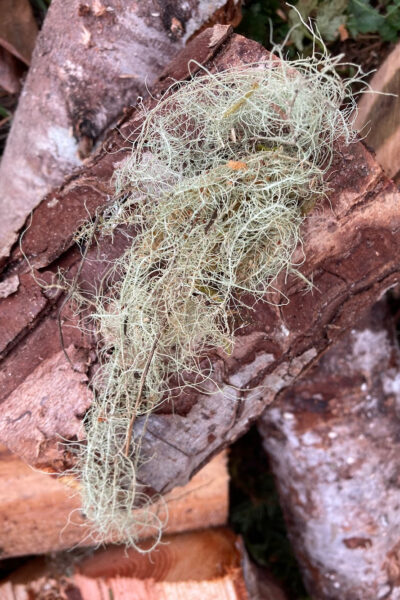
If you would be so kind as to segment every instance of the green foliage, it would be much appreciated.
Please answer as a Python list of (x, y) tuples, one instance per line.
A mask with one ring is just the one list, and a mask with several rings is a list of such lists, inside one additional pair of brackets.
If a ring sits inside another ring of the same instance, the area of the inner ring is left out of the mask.
[(259, 0), (250, 4), (243, 8), (243, 18), (236, 31), (238, 33), (250, 38), (264, 45), (267, 45), (269, 36), (269, 20), (273, 25), (274, 40), (281, 42), (286, 36), (289, 28), (287, 23), (280, 18), (277, 13), (280, 8), (280, 4), (279, 0)]
[(291, 9), (288, 16), (290, 26), (295, 27), (291, 34), (291, 39), (301, 52), (304, 48), (304, 38), (309, 41), (311, 38), (309, 31), (303, 22), (307, 23), (310, 17), (315, 17), (315, 24), (324, 42), (332, 42), (339, 36), (339, 27), (346, 24), (347, 17), (345, 13), (347, 6), (348, 0), (299, 0), (296, 5), (296, 9)]
[(30, 0), (32, 5), (38, 9), (40, 11), (45, 14), (47, 11), (50, 4), (51, 0)]
[(283, 12), (281, 5), (275, 0), (271, 2), (267, 0), (258, 0), (249, 4), (243, 11), (244, 16), (238, 31), (268, 46), (267, 32), (269, 28), (268, 21), (272, 22), (274, 40), (280, 44), (285, 38), (290, 28), (295, 27), (290, 34), (290, 40), (299, 51), (305, 51), (311, 46), (312, 38), (308, 29), (302, 21), (307, 22), (309, 18), (313, 19), (323, 41), (328, 44), (338, 39), (340, 26), (344, 26), (352, 38), (356, 39), (361, 34), (378, 34), (383, 40), (393, 42), (397, 41), (400, 31), (400, 0), (384, 0), (376, 6), (374, 0), (299, 0), (293, 3), (296, 7)]
[(369, 0), (349, 0), (348, 12), (349, 14), (348, 25), (349, 31), (354, 38), (359, 34), (376, 33), (380, 35), (383, 40), (395, 42), (400, 31), (400, 0), (395, 0), (385, 5), (383, 11), (379, 12), (378, 9), (373, 7)]
[(10, 112), (3, 106), (0, 103), (0, 117), (5, 118), (6, 118), (10, 116)]

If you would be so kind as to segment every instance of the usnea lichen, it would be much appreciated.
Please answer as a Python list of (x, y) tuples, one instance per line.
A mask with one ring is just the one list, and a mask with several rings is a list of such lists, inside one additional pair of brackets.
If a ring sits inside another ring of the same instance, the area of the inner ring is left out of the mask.
[[(93, 383), (95, 394), (94, 404), (85, 419), (86, 441), (81, 447), (78, 465), (82, 488), (83, 511), (92, 522), (98, 538), (136, 544), (143, 527), (159, 535), (161, 524), (155, 510), (142, 511), (140, 523), (132, 512), (135, 506), (148, 502), (136, 479), (142, 458), (141, 443), (149, 413), (167, 397), (173, 397), (184, 385), (200, 384), (213, 373), (200, 368), (200, 361), (210, 347), (219, 347), (230, 353), (245, 293), (258, 301), (271, 301), (279, 274), (296, 271), (292, 253), (301, 244), (300, 229), (306, 210), (327, 192), (323, 177), (331, 163), (336, 141), (346, 144), (354, 138), (348, 118), (354, 107), (350, 81), (344, 81), (334, 72), (337, 61), (325, 55), (289, 62), (273, 57), (262, 63), (219, 73), (202, 72), (189, 81), (174, 85), (151, 111), (142, 107), (144, 120), (131, 154), (115, 174), (116, 198), (96, 225), (98, 236), (112, 236), (117, 228), (136, 232), (124, 254), (112, 264), (106, 278), (114, 284), (101, 286), (90, 299), (90, 320), (99, 337), (100, 368)], [(90, 239), (94, 229), (89, 223), (80, 234), (80, 240)]]

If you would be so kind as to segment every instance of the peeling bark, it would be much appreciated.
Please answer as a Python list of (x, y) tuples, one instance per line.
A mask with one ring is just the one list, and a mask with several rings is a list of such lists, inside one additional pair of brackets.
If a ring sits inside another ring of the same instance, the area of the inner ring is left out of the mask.
[[(75, 439), (81, 434), (81, 419), (90, 406), (93, 395), (87, 385), (88, 379), (86, 372), (86, 356), (72, 345), (67, 351), (74, 368), (65, 360), (64, 352), (60, 351), (49, 360), (42, 363), (30, 374), (14, 393), (10, 394), (1, 407), (0, 437), (11, 451), (24, 446), (27, 456), (35, 456), (34, 464), (38, 467), (47, 466), (50, 458), (58, 471), (71, 465), (71, 460), (63, 439)], [(27, 408), (21, 412), (18, 401), (21, 393), (24, 397)], [(53, 436), (55, 425), (58, 433), (58, 439)], [(44, 455), (44, 464), (41, 463)]]
[(400, 598), (400, 473), (399, 469), (400, 383), (400, 354), (393, 326), (385, 310), (385, 303), (374, 306), (370, 314), (329, 350), (316, 365), (290, 389), (282, 394), (277, 404), (265, 411), (259, 426), (278, 486), (291, 540), (302, 568), (306, 583), (312, 597), (322, 600), (371, 600)]
[(0, 167), (0, 261), (6, 257), (18, 236), (18, 232), (30, 212), (51, 189), (62, 183), (64, 176), (83, 163), (93, 146), (116, 121), (124, 108), (135, 104), (139, 96), (147, 96), (147, 86), (152, 86), (165, 66), (194, 34), (215, 18), (224, 23), (240, 20), (240, 0), (139, 0), (91, 0), (86, 3), (79, 0), (53, 0), (35, 48), (31, 67), (21, 95)]
[[(277, 306), (259, 302), (255, 311), (242, 317), (250, 323), (237, 338), (233, 354), (229, 357), (217, 351), (210, 354), (214, 382), (204, 395), (188, 389), (171, 406), (167, 403), (150, 417), (142, 449), (155, 459), (143, 464), (138, 477), (151, 489), (164, 492), (187, 481), (204, 463), (246, 431), (278, 393), (285, 388), (344, 331), (352, 326), (357, 316), (400, 279), (400, 228), (399, 193), (364, 147), (359, 143), (340, 148), (328, 177), (332, 194), (305, 222), (303, 230), (304, 248), (307, 257), (302, 273), (314, 282), (314, 291), (305, 294), (303, 281), (293, 277), (280, 281), (282, 296), (276, 295)], [(106, 205), (111, 192), (110, 178), (116, 165), (127, 156), (125, 140), (140, 123), (140, 116), (133, 109), (82, 171), (69, 179), (62, 188), (47, 196), (33, 213), (32, 221), (22, 243), (25, 254), (40, 275), (49, 277), (59, 266), (75, 270), (81, 257), (72, 244), (72, 235), (84, 218)], [(56, 314), (61, 298), (46, 296), (44, 305), (30, 323), (5, 338), (0, 389), (4, 401), (10, 393), (22, 414), (26, 406), (21, 384), (41, 363), (48, 361), (61, 350), (57, 334)], [(170, 77), (187, 78), (187, 59), (192, 56), (211, 69), (223, 69), (268, 59), (268, 54), (260, 45), (231, 33), (228, 28), (220, 26), (201, 33), (171, 65), (155, 88), (156, 96), (165, 88)], [(64, 327), (65, 344), (87, 349), (88, 362), (95, 360), (91, 339), (84, 339), (77, 329)], [(15, 249), (4, 271), (5, 278), (13, 276), (28, 277), (26, 264), (19, 249)], [(89, 250), (108, 258), (123, 250), (123, 237), (113, 245)], [(101, 266), (96, 272), (89, 260), (82, 270), (82, 281), (92, 282), (101, 276)], [(22, 288), (1, 302), (14, 302), (23, 314)], [(13, 450), (33, 463), (38, 459), (21, 444)], [(6, 320), (13, 313), (12, 303), (3, 314)], [(135, 425), (138, 434), (144, 422), (138, 418)], [(49, 232), (45, 239), (42, 232), (45, 223)], [(290, 300), (288, 304), (279, 307), (285, 296)], [(45, 294), (36, 283), (38, 296)], [(58, 433), (54, 423), (54, 437)]]

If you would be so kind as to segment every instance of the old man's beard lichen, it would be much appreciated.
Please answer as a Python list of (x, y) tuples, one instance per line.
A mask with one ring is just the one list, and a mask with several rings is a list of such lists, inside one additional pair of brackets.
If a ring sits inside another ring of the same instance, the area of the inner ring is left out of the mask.
[[(161, 524), (150, 503), (138, 523), (132, 508), (147, 501), (135, 480), (141, 458), (141, 442), (149, 413), (168, 396), (173, 397), (184, 385), (203, 385), (213, 374), (200, 368), (200, 360), (210, 348), (219, 347), (229, 354), (245, 297), (264, 302), (274, 302), (278, 275), (298, 272), (293, 260), (294, 250), (301, 245), (300, 228), (308, 209), (327, 193), (324, 176), (331, 163), (336, 140), (349, 144), (353, 137), (348, 118), (354, 107), (350, 81), (345, 82), (334, 72), (337, 60), (317, 55), (289, 63), (272, 56), (269, 61), (218, 74), (203, 71), (188, 82), (175, 84), (151, 111), (144, 110), (143, 124), (130, 156), (116, 172), (116, 199), (96, 224), (96, 237), (111, 235), (118, 228), (137, 232), (124, 254), (112, 264), (109, 279), (115, 283), (105, 291), (100, 288), (90, 299), (91, 322), (101, 340), (100, 367), (94, 380), (95, 400), (85, 420), (86, 440), (80, 449), (78, 470), (81, 479), (83, 510), (92, 523), (98, 539), (121, 540), (135, 546), (143, 527), (159, 533)], [(81, 241), (92, 237), (93, 225), (88, 224), (80, 233)], [(185, 378), (171, 378), (174, 374), (185, 372)]]

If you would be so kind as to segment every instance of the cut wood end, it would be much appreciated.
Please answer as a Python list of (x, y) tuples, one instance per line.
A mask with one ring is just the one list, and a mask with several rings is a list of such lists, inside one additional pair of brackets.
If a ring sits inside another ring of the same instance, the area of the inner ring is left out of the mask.
[[(88, 537), (89, 529), (80, 511), (79, 482), (71, 476), (64, 476), (58, 479), (42, 472), (33, 470), (6, 449), (0, 447), (0, 529), (3, 533), (1, 545), (1, 558), (30, 554), (36, 554), (65, 549), (76, 545), (87, 546), (92, 542)], [(227, 469), (227, 453), (224, 452), (217, 456), (193, 477), (187, 485), (173, 490), (164, 498), (165, 502), (155, 506), (162, 518), (166, 517), (165, 504), (168, 508), (168, 520), (166, 532), (173, 533), (207, 527), (226, 525), (228, 517), (228, 497), (229, 477)]]
[[(163, 544), (149, 555), (115, 546), (95, 552), (89, 557), (78, 562), (68, 555), (49, 567), (44, 560), (32, 561), (14, 573), (0, 587), (1, 600), (42, 598), (45, 591), (54, 593), (52, 597), (62, 598), (79, 596), (82, 600), (101, 600), (105, 598), (124, 600), (135, 598), (142, 600), (193, 600), (197, 599), (218, 600), (249, 600), (241, 564), (242, 555), (237, 543), (237, 536), (227, 529), (216, 529), (207, 531), (168, 536)], [(71, 575), (65, 575), (70, 570), (76, 571)]]

